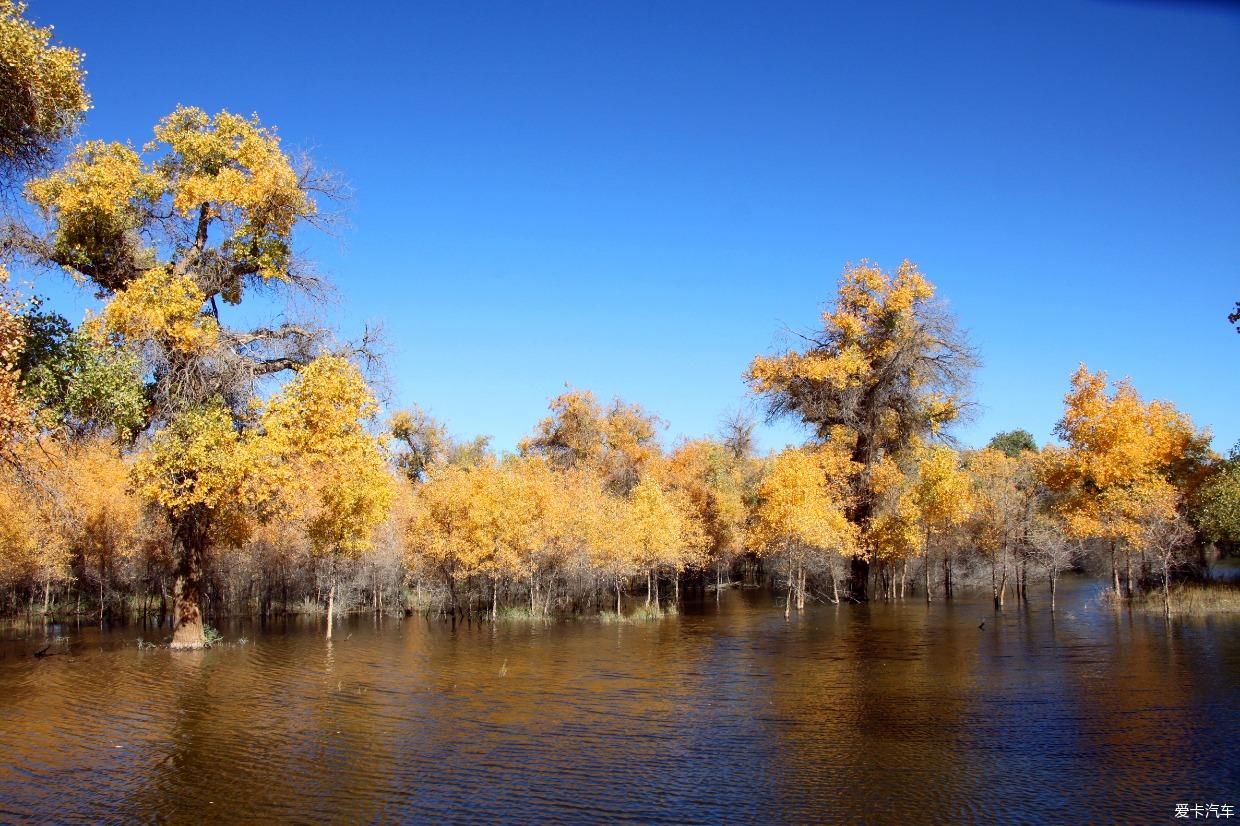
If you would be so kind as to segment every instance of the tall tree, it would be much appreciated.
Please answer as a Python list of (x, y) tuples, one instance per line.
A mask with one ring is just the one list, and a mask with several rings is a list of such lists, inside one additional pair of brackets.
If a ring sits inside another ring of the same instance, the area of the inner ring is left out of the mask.
[(91, 331), (142, 353), (150, 379), (153, 422), (166, 425), (152, 443), (144, 486), (169, 513), (175, 528), (179, 602), (174, 643), (184, 648), (202, 643), (200, 607), (194, 603), (203, 591), (202, 577), (215, 533), (217, 490), (192, 481), (188, 497), (177, 478), (217, 481), (226, 468), (232, 468), (238, 425), (247, 413), (256, 380), (309, 363), (319, 346), (318, 331), (289, 323), (237, 330), (227, 324), (220, 304), (240, 304), (252, 287), (267, 286), (316, 295), (320, 283), (297, 264), (292, 252), (293, 229), (317, 216), (316, 196), (324, 191), (322, 179), (295, 168), (273, 131), (254, 119), (181, 107), (161, 121), (141, 154), (126, 144), (90, 141), (77, 148), (61, 168), (26, 185), (27, 196), (46, 220), (46, 231), (17, 230), (15, 242), (36, 261), (61, 267), (92, 286), (107, 302)]
[[(754, 358), (745, 377), (752, 389), (767, 399), (770, 416), (794, 415), (813, 428), (820, 439), (829, 439), (834, 428), (842, 426), (856, 435), (851, 459), (863, 468), (857, 476), (850, 518), (863, 531), (871, 521), (876, 499), (870, 471), (885, 457), (906, 448), (913, 439), (935, 434), (961, 414), (976, 356), (953, 318), (935, 298), (934, 286), (907, 260), (892, 274), (866, 262), (845, 268), (833, 306), (822, 315), (822, 329), (806, 337), (807, 347), (776, 356)], [(851, 586), (854, 598), (865, 600), (869, 565), (864, 555), (853, 559)]]

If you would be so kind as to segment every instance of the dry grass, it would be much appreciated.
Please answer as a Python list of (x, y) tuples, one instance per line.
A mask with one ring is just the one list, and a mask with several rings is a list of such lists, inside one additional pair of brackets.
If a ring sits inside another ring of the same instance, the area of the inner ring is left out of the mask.
[[(1170, 609), (1173, 616), (1204, 616), (1222, 614), (1240, 613), (1240, 583), (1224, 582), (1214, 582), (1208, 584), (1188, 583), (1172, 587), (1170, 595)], [(1163, 594), (1159, 587), (1137, 594), (1129, 603), (1140, 610), (1161, 613), (1163, 609)], [(1128, 604), (1128, 600), (1118, 599), (1108, 590), (1103, 598), (1110, 604), (1119, 605)]]

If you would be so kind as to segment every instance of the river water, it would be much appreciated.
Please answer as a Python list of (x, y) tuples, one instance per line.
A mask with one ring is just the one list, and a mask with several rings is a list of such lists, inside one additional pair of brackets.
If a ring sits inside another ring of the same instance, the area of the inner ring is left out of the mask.
[(141, 626), (103, 631), (92, 625), (7, 629), (0, 643), (0, 821), (293, 821), (297, 822), (510, 821), (1029, 823), (1173, 823), (1176, 804), (1240, 804), (1240, 620), (1222, 618), (1164, 623), (1160, 616), (1117, 612), (1096, 602), (1097, 585), (1081, 582), (1065, 587), (1054, 619), (1041, 600), (995, 614), (981, 597), (956, 602), (817, 606), (785, 623), (781, 600), (765, 592), (728, 592), (654, 624), (604, 624), (594, 620), (452, 625), (439, 620), (350, 617), (329, 646), (312, 619), (223, 627), (227, 644), (201, 653), (138, 648)]

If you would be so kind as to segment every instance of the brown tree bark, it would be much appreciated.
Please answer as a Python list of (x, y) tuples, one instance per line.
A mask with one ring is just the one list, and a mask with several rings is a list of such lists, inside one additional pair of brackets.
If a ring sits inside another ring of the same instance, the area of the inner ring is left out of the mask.
[(174, 629), (170, 647), (175, 650), (197, 649), (205, 647), (204, 624), (200, 605), (204, 592), (204, 565), (208, 545), (209, 527), (208, 516), (199, 509), (193, 509), (176, 520), (174, 527), (174, 540), (177, 546), (178, 562), (173, 591)]

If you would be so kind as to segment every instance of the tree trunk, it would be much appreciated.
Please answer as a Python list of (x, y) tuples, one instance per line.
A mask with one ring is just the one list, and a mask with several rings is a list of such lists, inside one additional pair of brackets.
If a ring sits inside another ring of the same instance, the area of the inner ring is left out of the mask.
[(646, 605), (649, 606), (652, 601), (652, 572), (647, 569), (647, 594)]
[(1163, 594), (1164, 616), (1165, 620), (1169, 621), (1171, 616), (1170, 611), (1169, 576), (1169, 558), (1164, 556), (1162, 560), (1163, 578)]
[(798, 563), (797, 586), (797, 608), (798, 612), (803, 611), (805, 603), (805, 573), (803, 563)]
[(1134, 589), (1132, 575), (1132, 553), (1125, 553), (1125, 576), (1128, 598), (1132, 599), (1134, 595)]
[(615, 582), (616, 604), (616, 613), (618, 617), (621, 615), (621, 584), (618, 577)]
[(43, 614), (46, 615), (49, 613), (50, 589), (50, 576), (45, 579), (45, 582), (43, 604)]
[(925, 590), (925, 600), (928, 604), (932, 601), (931, 584), (931, 579), (930, 575), (931, 567), (929, 541), (929, 537), (927, 533), (926, 543), (924, 553), (924, 568)]
[(334, 595), (336, 586), (334, 572), (333, 572), (329, 586), (327, 610), (326, 640), (331, 641), (333, 634), (334, 608)]
[(192, 510), (180, 518), (174, 526), (174, 537), (178, 546), (179, 556), (173, 592), (174, 628), (170, 647), (175, 650), (199, 649), (205, 646), (204, 626), (200, 605), (204, 590), (204, 566), (208, 540), (208, 523), (206, 515)]
[(1110, 544), (1111, 567), (1112, 573), (1114, 594), (1117, 598), (1122, 596), (1119, 574), (1115, 553), (1115, 543), (1113, 540)]
[(791, 549), (789, 548), (788, 564), (787, 587), (784, 616), (787, 621), (790, 617), (791, 608), (792, 602), (792, 595), (795, 585), (793, 562), (791, 554)]
[(1053, 568), (1050, 574), (1050, 594), (1051, 596), (1050, 609), (1053, 614), (1056, 606), (1056, 593), (1057, 575)]
[(491, 616), (492, 622), (496, 621), (497, 617), (498, 591), (498, 580), (493, 580), (492, 587), (492, 595)]

